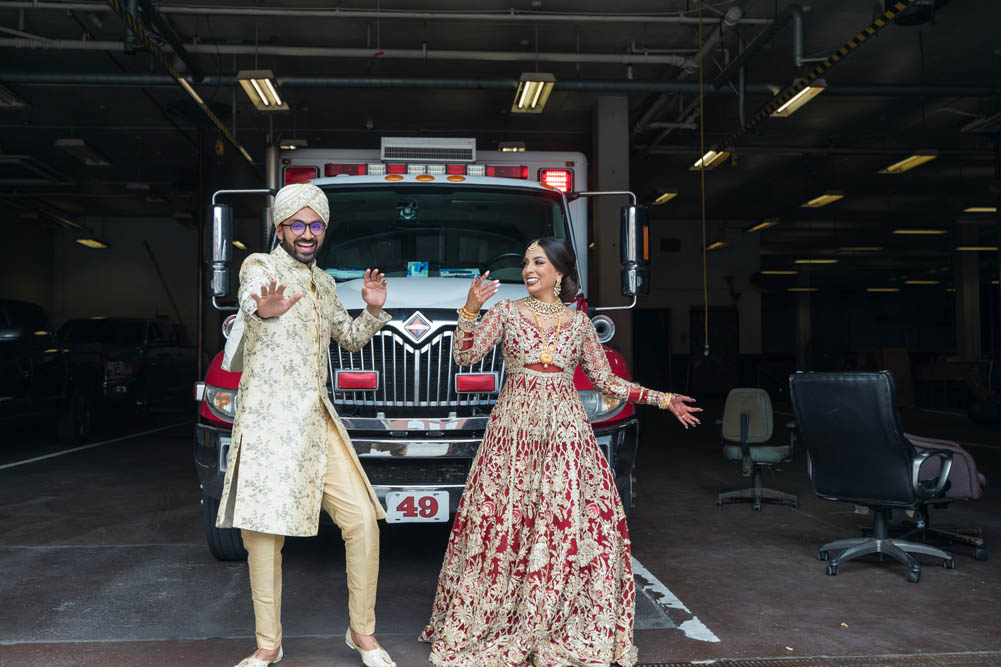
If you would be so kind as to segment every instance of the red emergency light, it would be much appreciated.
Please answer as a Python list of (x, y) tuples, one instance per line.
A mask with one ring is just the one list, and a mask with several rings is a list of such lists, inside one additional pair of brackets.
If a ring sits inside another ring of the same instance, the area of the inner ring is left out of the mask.
[(387, 164), (386, 174), (407, 174), (407, 164)]
[(324, 167), (324, 176), (329, 177), (344, 175), (367, 175), (367, 164), (345, 164), (327, 163)]
[(446, 165), (446, 175), (466, 175), (466, 165), (462, 164), (458, 164), (456, 165)]
[(486, 166), (486, 176), (491, 177), (499, 177), (508, 178), (527, 179), (529, 170), (527, 166), (522, 166), (507, 165), (503, 166)]
[(572, 171), (567, 169), (541, 169), (539, 172), (539, 181), (543, 184), (564, 193), (571, 191), (572, 187)]
[(284, 184), (287, 185), (294, 183), (298, 183), (311, 180), (318, 177), (319, 171), (317, 167), (284, 167)]
[(495, 373), (466, 373), (466, 374), (456, 374), (456, 391), (459, 393), (491, 393), (496, 392), (497, 381), (497, 377)]
[(378, 388), (378, 371), (359, 371), (337, 370), (335, 373), (335, 390), (342, 391), (359, 391), (374, 390)]

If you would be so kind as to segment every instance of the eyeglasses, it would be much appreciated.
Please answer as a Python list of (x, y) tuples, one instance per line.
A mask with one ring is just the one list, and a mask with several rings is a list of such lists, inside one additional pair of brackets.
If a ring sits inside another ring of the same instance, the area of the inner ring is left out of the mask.
[[(299, 236), (303, 235), (307, 227), (307, 224), (301, 221), (296, 221), (292, 223), (281, 223), (280, 226), (289, 227), (294, 235)], [(320, 221), (315, 221), (308, 224), (308, 227), (313, 235), (315, 236), (325, 233), (326, 225)]]

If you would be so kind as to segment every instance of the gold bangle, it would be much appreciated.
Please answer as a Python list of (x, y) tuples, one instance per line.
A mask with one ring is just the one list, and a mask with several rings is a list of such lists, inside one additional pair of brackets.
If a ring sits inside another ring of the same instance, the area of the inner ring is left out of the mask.
[(674, 393), (668, 392), (660, 406), (660, 409), (665, 410), (669, 408), (670, 402)]
[(464, 308), (466, 307), (462, 306), (457, 309), (457, 313), (463, 318), (469, 320), (474, 320), (478, 319), (479, 315), (472, 313)]

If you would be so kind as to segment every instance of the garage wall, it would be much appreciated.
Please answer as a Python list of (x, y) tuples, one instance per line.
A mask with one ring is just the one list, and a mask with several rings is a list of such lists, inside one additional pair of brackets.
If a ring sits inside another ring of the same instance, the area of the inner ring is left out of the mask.
[(148, 242), (170, 289), (190, 336), (194, 339), (197, 334), (197, 232), (182, 225), (172, 218), (153, 219), (139, 218), (83, 218), (79, 220), (111, 245), (109, 249), (89, 249), (75, 242), (75, 236), (67, 230), (58, 232), (55, 244), (55, 279), (52, 315), (57, 325), (71, 318), (96, 316), (142, 316), (167, 315), (171, 321), (177, 322), (177, 317), (144, 243)]
[(0, 297), (32, 302), (42, 306), (52, 316), (55, 280), (53, 274), (55, 252), (54, 248), (57, 230), (37, 220), (26, 220), (12, 215), (0, 222), (3, 233), (3, 259), (0, 263)]
[[(650, 219), (651, 250), (651, 287), (649, 297), (639, 300), (639, 308), (671, 308), (672, 351), (677, 354), (686, 354), (690, 348), (690, 309), (703, 307), (702, 230), (699, 220)], [(708, 230), (708, 241), (723, 240), (730, 244), (726, 247), (708, 253), (709, 307), (733, 307), (735, 301), (725, 277), (733, 276), (733, 291), (740, 296), (736, 301), (739, 315), (739, 354), (761, 354), (762, 347), (761, 291), (749, 284), (750, 276), (760, 269), (759, 235), (746, 233), (742, 228), (725, 229), (725, 224), (713, 223)], [(670, 248), (673, 242), (679, 243), (677, 251), (662, 248), (665, 244)]]

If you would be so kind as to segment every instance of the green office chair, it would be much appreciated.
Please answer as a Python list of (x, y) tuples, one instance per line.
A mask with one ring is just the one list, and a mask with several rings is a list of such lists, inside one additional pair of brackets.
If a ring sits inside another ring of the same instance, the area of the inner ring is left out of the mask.
[(773, 434), (773, 412), (769, 395), (765, 390), (757, 388), (735, 388), (730, 391), (726, 400), (723, 419), (716, 422), (722, 426), (721, 438), (723, 445), (723, 452), (727, 459), (741, 462), (743, 475), (753, 479), (751, 488), (720, 493), (715, 502), (717, 506), (735, 502), (752, 502), (754, 511), (760, 511), (762, 502), (784, 503), (799, 508), (798, 496), (776, 490), (762, 487), (761, 468), (789, 461), (792, 457), (795, 437), (795, 423), (786, 424), (790, 431), (790, 441), (788, 445), (767, 445)]

